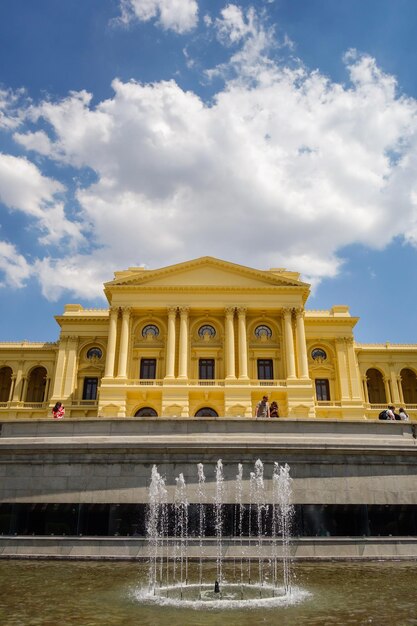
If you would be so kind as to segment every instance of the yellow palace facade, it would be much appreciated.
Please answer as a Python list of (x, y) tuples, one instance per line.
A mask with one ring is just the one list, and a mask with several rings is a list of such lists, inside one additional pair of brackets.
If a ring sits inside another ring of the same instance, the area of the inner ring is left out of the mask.
[(310, 285), (299, 280), (299, 274), (282, 269), (258, 270), (209, 257), (202, 258), (154, 270), (135, 267), (115, 273), (114, 279), (104, 285), (109, 307), (104, 309), (86, 309), (78, 304), (68, 304), (56, 319), (61, 329), (57, 343), (0, 343), (0, 419), (49, 417), (56, 400), (65, 403), (66, 418), (99, 417), (142, 418), (227, 417), (253, 418), (257, 402), (265, 395), (278, 403), (280, 417), (299, 418), (373, 419), (389, 403), (404, 406), (412, 419), (417, 416), (417, 345), (359, 344), (353, 339), (356, 320), (345, 305), (334, 306), (329, 310), (317, 311), (305, 309)]

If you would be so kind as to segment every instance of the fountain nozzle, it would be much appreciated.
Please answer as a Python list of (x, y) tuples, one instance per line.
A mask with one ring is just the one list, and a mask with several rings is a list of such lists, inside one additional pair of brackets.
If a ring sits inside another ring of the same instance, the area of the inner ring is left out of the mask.
[(216, 579), (214, 587), (214, 593), (220, 593), (220, 588), (219, 583)]

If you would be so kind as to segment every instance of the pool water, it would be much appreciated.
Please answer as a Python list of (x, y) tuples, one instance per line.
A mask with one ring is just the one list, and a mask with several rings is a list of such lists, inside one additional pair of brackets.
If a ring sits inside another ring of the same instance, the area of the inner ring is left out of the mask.
[[(147, 564), (132, 562), (118, 562), (26, 561), (0, 560), (0, 626), (209, 626), (222, 624), (229, 626), (286, 625), (331, 626), (369, 625), (378, 626), (403, 626), (417, 623), (417, 562), (327, 563), (300, 563), (294, 565), (294, 588), (300, 591), (297, 601), (277, 606), (255, 606), (251, 608), (224, 609), (220, 608), (204, 609), (188, 606), (160, 605), (141, 601), (141, 590), (147, 588)], [(207, 582), (215, 580), (215, 565), (206, 565), (205, 578)], [(227, 565), (224, 572), (230, 581), (233, 577), (233, 565)], [(190, 566), (190, 578), (197, 576), (197, 566)]]

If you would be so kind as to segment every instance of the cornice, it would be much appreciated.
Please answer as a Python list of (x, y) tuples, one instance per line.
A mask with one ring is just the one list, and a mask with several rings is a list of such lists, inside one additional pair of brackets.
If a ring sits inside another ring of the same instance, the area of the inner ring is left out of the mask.
[(315, 317), (305, 316), (305, 321), (306, 327), (310, 322), (314, 322), (314, 324), (318, 324), (318, 323), (331, 325), (332, 324), (348, 324), (353, 326), (359, 321), (360, 317), (334, 317), (330, 316), (326, 317)]
[(205, 256), (193, 260), (164, 267), (159, 269), (142, 271), (139, 273), (135, 273), (130, 276), (106, 282), (104, 285), (106, 291), (109, 287), (113, 288), (134, 283), (136, 287), (140, 283), (145, 283), (153, 279), (180, 273), (187, 270), (202, 266), (211, 266), (233, 271), (274, 284), (277, 284), (279, 280), (285, 285), (300, 287), (309, 290), (310, 285), (301, 281), (291, 281), (291, 279), (280, 278), (277, 274), (272, 274), (266, 270), (260, 270), (222, 260), (209, 256)]
[(89, 316), (84, 317), (81, 315), (67, 316), (69, 315), (61, 316), (55, 316), (55, 319), (59, 325), (66, 322), (77, 322), (81, 323), (94, 322), (100, 322), (104, 324), (108, 324), (109, 320), (109, 316), (107, 313), (106, 317), (100, 316), (101, 317)]
[(308, 293), (308, 289), (300, 285), (274, 284), (276, 285), (257, 287), (233, 286), (193, 285), (146, 285), (133, 284), (131, 285), (112, 285), (112, 291), (127, 291), (156, 292), (197, 292), (201, 291), (208, 292), (229, 292), (252, 293), (260, 293), (264, 292), (273, 293), (278, 290), (282, 292), (286, 290), (293, 292)]
[(409, 351), (410, 349), (417, 351), (417, 344), (405, 344), (383, 343), (379, 344), (377, 343), (367, 344), (359, 343), (355, 343), (355, 347), (358, 351), (367, 350), (387, 351), (398, 350), (405, 350)]
[(0, 349), (5, 348), (16, 348), (20, 349), (22, 348), (36, 350), (50, 350), (58, 347), (59, 342), (32, 342), (25, 341), (21, 342), (0, 342)]

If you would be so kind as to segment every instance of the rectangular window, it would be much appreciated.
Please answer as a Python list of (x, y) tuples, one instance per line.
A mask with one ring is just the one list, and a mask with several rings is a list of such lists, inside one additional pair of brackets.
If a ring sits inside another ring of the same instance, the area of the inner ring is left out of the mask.
[(215, 377), (215, 363), (214, 359), (199, 359), (199, 380), (213, 380)]
[(140, 379), (156, 379), (156, 359), (152, 359), (142, 358), (140, 364)]
[(273, 363), (272, 359), (257, 359), (258, 380), (273, 380)]
[(329, 380), (327, 379), (316, 379), (315, 381), (316, 391), (316, 395), (317, 401), (330, 401), (330, 397)]
[(97, 398), (98, 378), (84, 378), (83, 394), (82, 399), (85, 400), (96, 400)]

